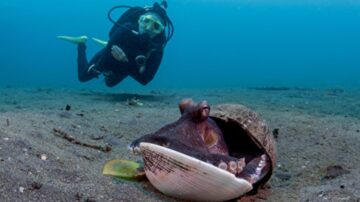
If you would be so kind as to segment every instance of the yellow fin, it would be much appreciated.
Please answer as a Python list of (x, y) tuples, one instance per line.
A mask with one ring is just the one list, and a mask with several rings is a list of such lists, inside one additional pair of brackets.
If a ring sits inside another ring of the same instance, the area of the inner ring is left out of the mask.
[(88, 37), (84, 35), (82, 36), (74, 36), (76, 37), (71, 36), (59, 35), (61, 36), (57, 36), (57, 38), (70, 42), (74, 43), (75, 44), (86, 43), (86, 42), (88, 38)]
[(105, 47), (106, 46), (108, 42), (94, 37), (92, 37), (92, 40), (96, 42), (100, 45)]

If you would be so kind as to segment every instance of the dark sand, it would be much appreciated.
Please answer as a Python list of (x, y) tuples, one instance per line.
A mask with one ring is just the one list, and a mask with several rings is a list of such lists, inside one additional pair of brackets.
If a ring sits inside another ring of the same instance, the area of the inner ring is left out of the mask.
[[(199, 91), (181, 91), (159, 90), (147, 92), (117, 93), (117, 94), (99, 91), (50, 89), (20, 89), (8, 87), (0, 89), (0, 201), (177, 201), (158, 193), (148, 181), (137, 182), (119, 181), (101, 174), (102, 165), (108, 160), (118, 158), (140, 160), (129, 152), (127, 146), (133, 139), (156, 130), (165, 124), (176, 120), (179, 116), (177, 104), (182, 98), (191, 97), (196, 101), (205, 99), (212, 105), (228, 102), (246, 105), (262, 115), (272, 130), (277, 129), (278, 160), (275, 172), (270, 181), (255, 195), (239, 199), (244, 201), (360, 201), (360, 92), (337, 89), (320, 90), (316, 89), (246, 89)], [(62, 130), (82, 142), (101, 146), (112, 144), (112, 151), (107, 153), (91, 148), (76, 145), (54, 135), (53, 128)], [(128, 105), (126, 101), (134, 97), (138, 98), (145, 104), (140, 107)], [(67, 104), (72, 108), (68, 111), (64, 110)]]

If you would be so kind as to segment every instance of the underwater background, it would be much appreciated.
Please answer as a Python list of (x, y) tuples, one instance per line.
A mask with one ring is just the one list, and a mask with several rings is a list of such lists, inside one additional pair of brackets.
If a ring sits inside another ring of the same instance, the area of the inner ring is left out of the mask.
[[(291, 1), (281, 0), (168, 0), (168, 13), (175, 27), (174, 36), (167, 46), (161, 66), (153, 81), (145, 87), (129, 78), (112, 89), (116, 91), (136, 89), (172, 88), (230, 88), (253, 87), (284, 87), (325, 88), (360, 88), (360, 1), (356, 0), (297, 0)], [(57, 39), (56, 35), (86, 35), (106, 40), (112, 24), (107, 18), (107, 12), (112, 6), (121, 5), (143, 6), (151, 4), (155, 1), (75, 0), (35, 0), (31, 1), (21, 0), (2, 0), (0, 4), (0, 22), (1, 26), (0, 39), (0, 86), (20, 86), (75, 87), (97, 89), (106, 89), (103, 78), (81, 84), (77, 79), (76, 60), (77, 54), (75, 45)], [(101, 47), (89, 39), (88, 43), (88, 59)], [(118, 9), (113, 13), (114, 19), (125, 10)]]

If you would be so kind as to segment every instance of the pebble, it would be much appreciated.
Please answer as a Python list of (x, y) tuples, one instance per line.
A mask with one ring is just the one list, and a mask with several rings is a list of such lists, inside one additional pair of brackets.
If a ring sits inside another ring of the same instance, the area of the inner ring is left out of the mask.
[(48, 157), (44, 154), (41, 154), (41, 158), (40, 156), (41, 160), (45, 160), (43, 161), (47, 160)]
[(68, 103), (65, 107), (66, 112), (67, 111), (71, 110), (71, 107)]
[(19, 187), (20, 194), (21, 193), (23, 193), (25, 188), (23, 187)]
[(5, 141), (8, 141), (9, 139), (10, 138), (6, 137), (2, 139)]
[(273, 135), (275, 139), (277, 139), (279, 135), (279, 128), (274, 128), (272, 132)]
[(30, 191), (31, 190), (37, 190), (41, 188), (42, 186), (42, 184), (37, 182), (33, 182), (31, 185)]

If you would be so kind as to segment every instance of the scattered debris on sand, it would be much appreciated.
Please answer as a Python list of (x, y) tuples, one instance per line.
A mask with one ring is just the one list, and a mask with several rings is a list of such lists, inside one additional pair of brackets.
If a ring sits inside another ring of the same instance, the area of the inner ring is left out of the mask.
[(55, 136), (60, 137), (74, 144), (86, 147), (92, 148), (97, 150), (102, 151), (106, 153), (106, 152), (110, 152), (112, 148), (108, 145), (104, 146), (102, 146), (91, 144), (85, 143), (80, 141), (76, 139), (75, 138), (64, 131), (63, 131), (60, 129), (54, 128), (53, 131), (55, 135)]

